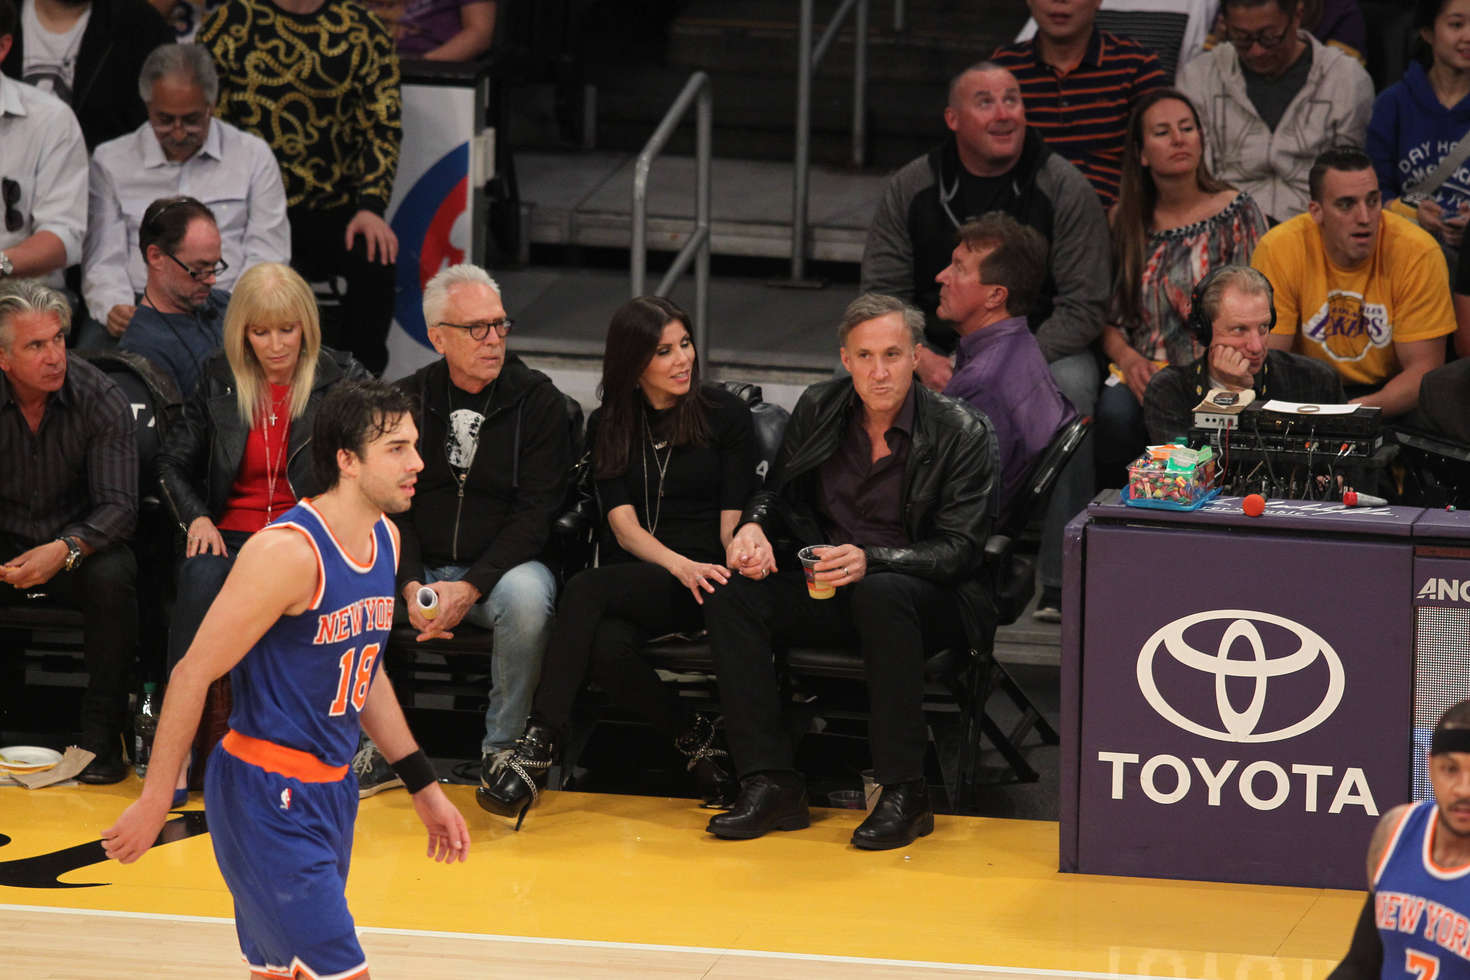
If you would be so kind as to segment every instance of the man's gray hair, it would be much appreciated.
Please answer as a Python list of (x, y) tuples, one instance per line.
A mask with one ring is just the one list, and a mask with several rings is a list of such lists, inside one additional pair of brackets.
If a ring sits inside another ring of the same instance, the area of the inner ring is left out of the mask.
[(947, 89), (947, 105), (956, 107), (956, 94), (961, 82), (969, 73), (976, 72), (1003, 71), (1014, 75), (1010, 68), (990, 60), (983, 60), (974, 63), (960, 71), (951, 78)]
[(9, 352), (12, 339), (11, 321), (14, 316), (26, 314), (51, 314), (57, 317), (65, 334), (70, 328), (72, 313), (70, 305), (64, 296), (38, 279), (0, 278), (0, 349)]
[(1274, 309), (1274, 291), (1269, 279), (1257, 269), (1246, 265), (1233, 264), (1220, 267), (1213, 275), (1200, 298), (1202, 321), (1207, 329), (1211, 329), (1220, 312), (1225, 291), (1231, 287), (1247, 296), (1265, 296)]
[(422, 307), (426, 326), (433, 326), (440, 321), (443, 310), (448, 303), (450, 291), (457, 286), (475, 284), (488, 286), (503, 300), (501, 290), (496, 281), (483, 269), (468, 262), (445, 268), (433, 276), (424, 287), (422, 297)]
[(146, 104), (152, 103), (154, 84), (161, 78), (169, 76), (185, 76), (200, 86), (207, 102), (211, 107), (216, 103), (219, 91), (218, 75), (213, 58), (203, 45), (171, 43), (156, 47), (144, 60), (139, 79), (139, 92), (141, 100)]
[(900, 314), (909, 330), (914, 344), (919, 344), (923, 341), (925, 322), (922, 312), (900, 299), (889, 295), (869, 292), (861, 295), (848, 305), (838, 327), (839, 344), (844, 346), (851, 331), (860, 324), (894, 313)]

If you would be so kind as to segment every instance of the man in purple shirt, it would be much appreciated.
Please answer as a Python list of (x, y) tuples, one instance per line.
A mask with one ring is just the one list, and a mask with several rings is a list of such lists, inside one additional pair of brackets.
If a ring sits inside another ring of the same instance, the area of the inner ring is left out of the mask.
[(1056, 388), (1045, 358), (1027, 324), (1026, 315), (1040, 291), (1046, 268), (1047, 244), (1041, 234), (1003, 212), (991, 212), (960, 227), (951, 263), (935, 277), (941, 286), (938, 313), (960, 336), (953, 375), (943, 393), (974, 405), (989, 417), (995, 432), (1001, 478), (998, 514), (1004, 516), (1015, 491), (1057, 430), (1075, 416), (1075, 410)]

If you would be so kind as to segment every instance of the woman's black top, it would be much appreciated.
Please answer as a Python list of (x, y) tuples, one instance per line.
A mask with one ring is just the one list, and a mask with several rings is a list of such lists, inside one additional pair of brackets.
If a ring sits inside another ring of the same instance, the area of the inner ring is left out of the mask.
[[(660, 412), (643, 405), (654, 438), (651, 443), (639, 422), (625, 475), (596, 481), (597, 491), (604, 516), (617, 506), (633, 505), (640, 525), (670, 549), (694, 561), (723, 563), (726, 554), (720, 540), (719, 514), (723, 510), (742, 510), (756, 487), (757, 454), (751, 412), (743, 400), (719, 386), (705, 385), (702, 390), (709, 408), (709, 445), (655, 449), (654, 444), (668, 438), (662, 429), (672, 410)], [(601, 565), (637, 560), (618, 545), (604, 518), (599, 556)], [(596, 410), (588, 421), (588, 445), (595, 446), (595, 433), (601, 410)], [(659, 462), (664, 462), (661, 501)]]

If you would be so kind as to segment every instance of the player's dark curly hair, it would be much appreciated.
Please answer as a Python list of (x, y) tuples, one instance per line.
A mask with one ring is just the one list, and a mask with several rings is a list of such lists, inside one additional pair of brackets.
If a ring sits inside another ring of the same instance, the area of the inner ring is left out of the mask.
[(338, 484), (340, 473), (337, 457), (339, 450), (346, 450), (361, 458), (370, 444), (388, 432), (405, 416), (413, 417), (414, 401), (403, 390), (376, 379), (341, 383), (334, 386), (320, 404), (314, 421), (312, 437), (312, 463), (315, 477), (323, 490), (331, 490)]

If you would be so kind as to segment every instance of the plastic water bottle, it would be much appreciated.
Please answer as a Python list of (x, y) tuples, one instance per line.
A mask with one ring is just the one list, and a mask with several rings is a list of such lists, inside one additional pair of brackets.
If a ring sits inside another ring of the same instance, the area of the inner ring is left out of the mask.
[(156, 682), (145, 682), (142, 696), (138, 703), (134, 721), (135, 746), (133, 755), (136, 773), (140, 777), (145, 777), (157, 728), (159, 707)]

